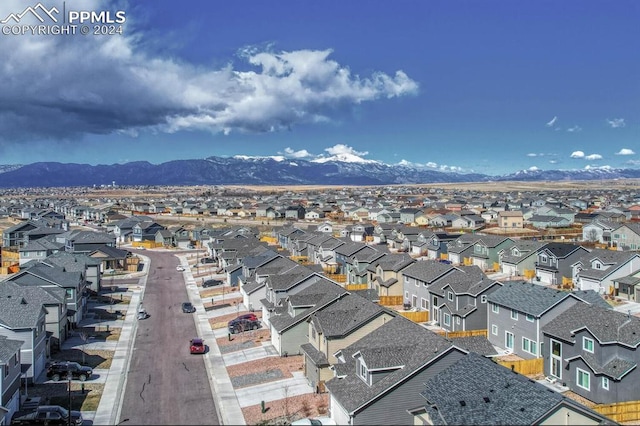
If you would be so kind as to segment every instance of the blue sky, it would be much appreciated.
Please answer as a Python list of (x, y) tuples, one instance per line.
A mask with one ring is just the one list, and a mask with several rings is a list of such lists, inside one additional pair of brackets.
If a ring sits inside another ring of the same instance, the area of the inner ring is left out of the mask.
[[(277, 156), (311, 159), (344, 153), (392, 164), (403, 162), (441, 170), (501, 174), (526, 169), (581, 169), (587, 167), (640, 167), (640, 4), (635, 1), (420, 1), (170, 1), (166, 0), (112, 1), (67, 0), (63, 10), (126, 12), (122, 35), (49, 35), (11, 34), (13, 26), (27, 24), (29, 17), (1, 24), (0, 49), (5, 57), (0, 67), (0, 165), (46, 161), (107, 164), (144, 160), (154, 163), (212, 156)], [(4, 0), (0, 5), (0, 21), (39, 2)], [(42, 6), (63, 8), (63, 2), (42, 0)]]

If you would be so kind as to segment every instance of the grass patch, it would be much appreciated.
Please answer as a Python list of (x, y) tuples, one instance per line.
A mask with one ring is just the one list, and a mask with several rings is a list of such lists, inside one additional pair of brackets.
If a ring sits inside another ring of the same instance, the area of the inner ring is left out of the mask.
[[(100, 389), (89, 389), (89, 385), (85, 384), (85, 392), (82, 394), (81, 384), (72, 382), (71, 403), (72, 410), (91, 411), (97, 411), (98, 406), (103, 392), (103, 385), (90, 385), (93, 387), (100, 386)], [(59, 405), (68, 409), (69, 403), (69, 395), (66, 389), (63, 394), (49, 396), (49, 404), (54, 405)]]

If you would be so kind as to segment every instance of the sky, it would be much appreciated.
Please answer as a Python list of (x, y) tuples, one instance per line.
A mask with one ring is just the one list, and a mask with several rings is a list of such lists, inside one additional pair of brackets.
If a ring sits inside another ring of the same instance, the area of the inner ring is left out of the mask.
[(3, 0), (0, 4), (0, 164), (24, 164), (45, 161), (69, 163), (107, 164), (146, 161), (156, 164), (173, 160), (242, 155), (314, 160), (336, 156), (443, 170), (496, 175), (531, 169), (640, 168), (640, 2), (633, 0), (609, 2), (587, 0), (537, 1), (376, 0), (344, 1), (257, 0), (211, 1)]

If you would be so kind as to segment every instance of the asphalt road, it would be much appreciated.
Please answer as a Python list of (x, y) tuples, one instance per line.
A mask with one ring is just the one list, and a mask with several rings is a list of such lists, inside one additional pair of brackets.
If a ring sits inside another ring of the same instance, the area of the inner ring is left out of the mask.
[(120, 415), (120, 419), (129, 419), (124, 425), (186, 425), (220, 425), (203, 358), (199, 355), (191, 355), (189, 351), (189, 340), (197, 335), (193, 314), (182, 313), (181, 304), (188, 299), (182, 273), (175, 270), (179, 263), (174, 253), (145, 251), (144, 255), (150, 258), (151, 262), (143, 300), (144, 307), (150, 315), (148, 319), (139, 321)]

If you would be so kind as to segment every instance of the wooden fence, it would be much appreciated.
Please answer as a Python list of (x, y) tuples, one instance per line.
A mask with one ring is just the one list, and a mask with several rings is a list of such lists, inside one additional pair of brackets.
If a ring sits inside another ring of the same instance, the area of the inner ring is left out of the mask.
[(163, 243), (147, 240), (143, 241), (136, 241), (132, 242), (132, 246), (134, 247), (155, 248), (164, 247)]
[(497, 363), (511, 369), (520, 374), (529, 376), (530, 375), (543, 374), (544, 370), (543, 358), (535, 358), (537, 359), (506, 361), (498, 360)]
[(628, 401), (626, 402), (608, 404), (598, 404), (592, 407), (593, 410), (611, 419), (616, 422), (622, 423), (623, 422), (632, 422), (640, 420), (640, 401)]
[(399, 296), (380, 296), (380, 302), (379, 300), (380, 305), (387, 306), (393, 306), (402, 305), (403, 303), (403, 296), (401, 295)]
[(464, 330), (458, 331), (448, 332), (444, 330), (437, 330), (436, 332), (449, 338), (453, 339), (461, 337), (466, 337), (479, 336), (488, 337), (487, 329), (482, 329), (478, 330)]
[(346, 281), (346, 275), (344, 274), (336, 274), (324, 273), (325, 276), (330, 279), (339, 283), (345, 283)]
[(368, 284), (364, 283), (362, 284), (349, 284), (345, 285), (345, 289), (348, 291), (352, 291), (363, 290), (369, 289)]
[(424, 323), (429, 321), (429, 312), (427, 311), (400, 311), (399, 314), (404, 317), (414, 322), (419, 323)]

